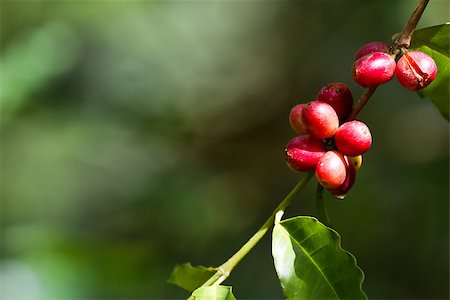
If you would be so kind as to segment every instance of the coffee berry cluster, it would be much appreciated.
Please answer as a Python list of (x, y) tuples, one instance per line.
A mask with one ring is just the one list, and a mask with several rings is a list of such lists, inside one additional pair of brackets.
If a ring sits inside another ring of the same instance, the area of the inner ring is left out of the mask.
[(298, 135), (287, 144), (286, 149), (287, 164), (292, 169), (299, 172), (315, 171), (316, 178), (320, 184), (338, 198), (343, 198), (351, 188), (356, 178), (356, 171), (362, 163), (362, 155), (371, 147), (372, 139), (369, 129), (364, 123), (355, 120), (344, 122), (352, 110), (353, 102), (353, 97), (349, 88), (344, 83), (331, 83), (322, 88), (318, 95), (316, 100), (306, 103), (299, 104), (293, 107), (290, 113), (289, 120), (292, 127)]
[[(349, 88), (344, 83), (330, 83), (321, 89), (315, 100), (295, 105), (290, 112), (289, 119), (292, 128), (298, 135), (287, 144), (285, 151), (288, 166), (292, 169), (299, 172), (314, 172), (318, 182), (333, 195), (342, 200), (351, 189), (356, 179), (356, 174), (362, 163), (362, 156), (370, 147), (372, 143), (371, 133), (367, 125), (357, 120), (348, 120), (353, 107), (353, 97)], [(425, 53), (418, 51), (411, 51), (402, 54), (399, 60), (395, 62), (395, 55), (390, 54), (390, 47), (382, 42), (372, 42), (361, 47), (356, 54), (352, 70), (354, 80), (359, 84), (365, 87), (374, 87), (387, 82), (396, 76), (401, 85), (410, 90), (418, 90), (430, 84), (436, 76), (437, 67), (433, 59)]]
[(428, 55), (420, 51), (411, 51), (403, 53), (397, 62), (395, 60), (395, 55), (390, 53), (390, 47), (386, 44), (382, 42), (373, 42), (362, 46), (355, 56), (355, 60), (352, 70), (353, 79), (362, 86), (367, 87), (373, 87), (390, 81), (395, 75), (402, 86), (409, 90), (415, 91), (423, 88), (429, 85), (435, 79), (437, 72), (437, 66), (433, 59)]

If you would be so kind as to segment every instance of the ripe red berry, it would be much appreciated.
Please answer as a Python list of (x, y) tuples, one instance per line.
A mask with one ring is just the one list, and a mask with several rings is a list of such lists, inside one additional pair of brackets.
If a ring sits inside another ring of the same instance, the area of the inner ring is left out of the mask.
[(344, 158), (342, 154), (337, 151), (328, 151), (320, 158), (317, 164), (315, 172), (316, 177), (318, 181), (324, 188), (329, 189), (333, 189), (337, 188), (343, 184), (345, 180), (346, 176), (346, 166)]
[(377, 41), (378, 42), (374, 42), (368, 43), (362, 46), (358, 51), (355, 56), (355, 60), (356, 60), (368, 54), (370, 54), (376, 52), (381, 52), (388, 53), (389, 51), (389, 47), (386, 43)]
[(349, 191), (350, 191), (356, 179), (356, 169), (353, 163), (350, 158), (351, 157), (344, 156), (345, 163), (346, 167), (346, 177), (344, 181), (338, 188), (334, 189), (329, 189), (330, 193), (334, 195), (336, 198), (340, 199), (344, 199)]
[(345, 123), (340, 126), (336, 133), (335, 137), (335, 141), (337, 149), (343, 154), (349, 156), (357, 156), (362, 154), (367, 151), (371, 147), (372, 139), (370, 131), (366, 124), (357, 120), (353, 120)]
[(311, 101), (304, 107), (301, 114), (303, 123), (305, 127), (306, 132), (315, 137), (321, 139), (332, 137), (336, 132), (336, 131), (339, 126), (339, 120), (337, 115), (333, 107), (326, 103), (321, 101)]
[(342, 120), (346, 119), (350, 113), (353, 105), (353, 97), (351, 92), (349, 88), (345, 84), (341, 83), (330, 83), (322, 88), (317, 96), (317, 100), (327, 103), (333, 107), (337, 114), (339, 119)]
[(291, 109), (289, 116), (289, 120), (290, 124), (294, 131), (298, 133), (299, 134), (306, 134), (305, 127), (302, 120), (301, 115), (301, 113), (306, 104), (298, 104)]
[(410, 90), (418, 90), (423, 88), (429, 85), (434, 79), (436, 77), (437, 69), (436, 63), (434, 61), (430, 56), (420, 51), (411, 51), (402, 55), (397, 64), (395, 72), (397, 78), (401, 85)]
[(326, 151), (326, 147), (322, 140), (313, 137), (308, 135), (302, 135), (294, 138), (288, 143), (285, 150), (286, 154), (287, 163), (290, 168), (296, 171), (303, 172), (312, 171), (314, 170), (319, 159), (324, 155)]
[(352, 70), (353, 79), (359, 84), (365, 87), (370, 87), (377, 86), (381, 84), (385, 83), (392, 79), (396, 67), (396, 63), (393, 57), (387, 53), (379, 52), (373, 52), (375, 53), (368, 54), (360, 58), (354, 62)]

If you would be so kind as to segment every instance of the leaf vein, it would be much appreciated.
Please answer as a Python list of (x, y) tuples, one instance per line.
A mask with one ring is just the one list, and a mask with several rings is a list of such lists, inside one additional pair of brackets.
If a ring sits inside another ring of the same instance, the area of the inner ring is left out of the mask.
[[(282, 227), (285, 232), (290, 236), (294, 243), (296, 243), (301, 250), (303, 251), (306, 256), (312, 263), (319, 272), (331, 289), (335, 295), (338, 300), (339, 298), (339, 296), (334, 288), (332, 284), (325, 275), (319, 267), (316, 261), (310, 256), (306, 250), (301, 244), (300, 242), (296, 241), (284, 227)], [(313, 236), (315, 234), (314, 232)]]

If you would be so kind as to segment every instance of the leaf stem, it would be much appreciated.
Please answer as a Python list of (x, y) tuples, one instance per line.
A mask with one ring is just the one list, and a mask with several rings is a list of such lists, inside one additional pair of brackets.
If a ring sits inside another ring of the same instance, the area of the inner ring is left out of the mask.
[(330, 220), (326, 206), (324, 195), (324, 189), (322, 185), (318, 184), (317, 183), (316, 198), (316, 206), (319, 218), (325, 225), (330, 226), (331, 223)]
[(202, 287), (219, 284), (225, 280), (230, 274), (235, 267), (250, 251), (261, 239), (274, 224), (275, 216), (278, 212), (283, 211), (289, 206), (299, 193), (309, 181), (312, 178), (313, 172), (310, 172), (305, 175), (284, 199), (280, 203), (265, 222), (251, 238), (231, 257), (223, 264), (219, 267), (217, 272), (207, 281), (202, 285)]

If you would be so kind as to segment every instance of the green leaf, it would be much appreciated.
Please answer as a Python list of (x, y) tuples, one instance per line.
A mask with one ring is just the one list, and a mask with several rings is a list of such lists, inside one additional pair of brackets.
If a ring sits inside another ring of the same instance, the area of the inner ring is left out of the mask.
[(364, 277), (362, 270), (357, 266), (355, 257), (341, 248), (339, 233), (319, 222), (315, 217), (299, 216), (276, 223), (273, 232), (273, 239), (272, 250), (275, 266), (286, 299), (368, 299), (362, 289), (362, 284)]
[(232, 293), (232, 287), (230, 286), (214, 285), (215, 286), (202, 287), (195, 290), (190, 298), (190, 299), (201, 300), (236, 300), (235, 296)]
[(449, 121), (449, 103), (450, 93), (449, 89), (450, 59), (450, 42), (449, 38), (450, 34), (450, 22), (445, 24), (426, 28), (415, 31), (412, 38), (410, 49), (419, 50), (428, 54), (435, 60), (438, 68), (437, 76), (431, 84), (418, 92), (421, 97), (431, 99), (442, 115)]
[(170, 277), (167, 282), (178, 286), (190, 292), (194, 291), (210, 278), (217, 270), (217, 268), (208, 267), (200, 266), (193, 267), (190, 263), (182, 263), (184, 264), (177, 265), (172, 272)]

